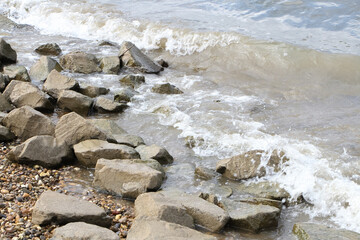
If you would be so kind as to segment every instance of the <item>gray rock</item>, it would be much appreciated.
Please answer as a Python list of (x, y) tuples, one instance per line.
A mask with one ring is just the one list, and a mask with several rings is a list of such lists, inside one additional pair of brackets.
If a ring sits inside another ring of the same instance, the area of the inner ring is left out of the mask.
[[(8, 76), (1, 73), (0, 74), (0, 92), (3, 92), (6, 87), (10, 81), (9, 77)], [(1, 62), (0, 64), (0, 72), (1, 70)]]
[(6, 156), (10, 161), (28, 164), (36, 164), (41, 165), (45, 167), (57, 167), (64, 161), (68, 160), (71, 156), (69, 148), (65, 144), (60, 142), (56, 140), (53, 136), (44, 135), (42, 136), (35, 136), (27, 140), (23, 143), (17, 146), (10, 151)]
[(0, 14), (0, 30), (4, 30), (8, 31), (12, 30), (17, 27), (17, 24), (6, 17)]
[(102, 131), (89, 121), (88, 121), (76, 113), (72, 112), (62, 116), (59, 120), (56, 126), (55, 131), (55, 136), (58, 140), (66, 142), (67, 146), (72, 146), (78, 143), (89, 139), (93, 139), (108, 140), (108, 137), (106, 133)]
[(23, 141), (34, 136), (41, 135), (54, 135), (55, 125), (50, 119), (50, 118), (28, 106), (24, 106), (13, 110), (3, 119), (2, 123), (12, 132)]
[(118, 135), (127, 134), (127, 132), (116, 123), (116, 121), (108, 119), (89, 119), (88, 121), (92, 124), (93, 124), (102, 131), (106, 133), (108, 135)]
[(8, 112), (14, 109), (14, 108), (9, 102), (3, 95), (3, 94), (0, 93), (0, 111), (3, 112)]
[(210, 236), (197, 231), (187, 227), (181, 226), (181, 225), (164, 221), (147, 219), (139, 218), (141, 219), (136, 219), (129, 232), (126, 240), (166, 240), (170, 239), (183, 240), (216, 240), (216, 237)]
[[(12, 49), (11, 45), (6, 42), (3, 38), (0, 38), (0, 62), (5, 65), (10, 64), (16, 63), (17, 61), (17, 54), (15, 50), (13, 49)], [(2, 18), (1, 24), (3, 22), (5, 22), (6, 21)], [(8, 20), (7, 23), (9, 24)]]
[(93, 139), (89, 139), (74, 145), (74, 151), (77, 158), (80, 163), (86, 166), (91, 167), (95, 167), (96, 163), (98, 159), (103, 158), (110, 160), (111, 159), (138, 159), (139, 155), (134, 149), (128, 146), (117, 144), (109, 143), (105, 141), (101, 140)]
[(72, 222), (84, 222), (101, 226), (107, 227), (111, 225), (111, 220), (106, 214), (104, 210), (96, 205), (85, 200), (51, 191), (47, 191), (42, 193), (35, 205), (33, 209), (32, 216), (32, 223), (40, 225), (55, 224), (63, 225)]
[(41, 55), (51, 55), (56, 56), (60, 55), (61, 51), (61, 49), (58, 44), (54, 43), (46, 43), (48, 44), (44, 44), (35, 49), (35, 53), (36, 52)]
[(50, 73), (51, 71), (55, 70), (59, 72), (61, 72), (63, 70), (62, 68), (57, 61), (47, 56), (42, 56), (39, 60), (39, 61), (34, 64), (31, 68), (29, 73), (32, 80), (41, 81), (45, 81)]
[(2, 73), (8, 75), (10, 80), (17, 80), (25, 82), (31, 82), (30, 77), (27, 70), (24, 66), (12, 65), (8, 65), (10, 66), (5, 66)]
[(76, 91), (79, 90), (79, 86), (78, 82), (74, 79), (63, 75), (59, 73), (60, 72), (55, 69), (49, 73), (45, 82), (43, 86), (43, 91), (47, 92), (48, 94), (57, 99), (59, 95), (62, 90), (72, 90)]
[(343, 229), (332, 228), (328, 226), (312, 223), (296, 223), (293, 228), (293, 232), (296, 236), (298, 240), (359, 240), (360, 238), (360, 234), (355, 232)]
[(8, 128), (5, 127), (0, 125), (0, 141), (2, 142), (6, 142), (14, 140), (17, 137), (12, 133), (10, 132)]
[(120, 62), (120, 58), (117, 56), (113, 56), (109, 57), (105, 57), (101, 59), (100, 63), (100, 67), (104, 73), (109, 74), (118, 74), (118, 73), (120, 69), (121, 64)]
[(163, 179), (163, 174), (159, 171), (154, 169), (143, 163), (136, 162), (131, 160), (116, 159), (112, 160), (103, 159), (99, 159), (96, 164), (95, 173), (94, 186), (102, 188), (108, 191), (113, 192), (117, 194), (121, 194), (124, 198), (135, 198), (139, 195), (149, 190), (157, 190), (161, 186)]
[(3, 120), (7, 115), (7, 113), (3, 112), (0, 112), (0, 122), (1, 124)]
[(166, 149), (156, 145), (147, 146), (145, 145), (141, 145), (136, 148), (136, 151), (138, 151), (140, 155), (141, 159), (153, 159), (157, 160), (160, 164), (168, 164), (173, 163), (173, 158), (168, 152)]
[(140, 51), (133, 43), (129, 42), (124, 42), (121, 47), (119, 54), (119, 56), (124, 64), (128, 67), (135, 68), (143, 72), (148, 73), (159, 73), (162, 69), (162, 67), (158, 65), (158, 64), (154, 62), (147, 56)]
[(144, 140), (140, 137), (135, 135), (123, 134), (113, 134), (113, 136), (118, 144), (123, 144), (132, 147), (136, 148), (137, 147), (141, 145), (145, 145)]
[(100, 227), (96, 225), (84, 223), (85, 222), (75, 222), (73, 223), (69, 223), (61, 227), (55, 229), (53, 236), (50, 240), (62, 240), (66, 239), (77, 240), (120, 240), (119, 236), (112, 231), (106, 228)]
[(127, 104), (119, 103), (103, 97), (99, 97), (95, 100), (94, 105), (94, 109), (100, 113), (118, 113), (124, 111), (125, 108), (127, 108)]
[(86, 87), (81, 87), (79, 91), (80, 93), (89, 97), (93, 98), (98, 96), (107, 94), (110, 90), (106, 88), (102, 87), (88, 86)]
[(130, 88), (124, 88), (126, 89), (121, 89), (114, 97), (114, 101), (121, 102), (130, 102), (132, 97), (134, 97), (137, 93), (137, 92)]
[(183, 93), (180, 89), (173, 85), (168, 83), (164, 84), (155, 84), (153, 88), (151, 90), (152, 92), (162, 94), (181, 94)]
[(199, 177), (205, 180), (209, 180), (217, 176), (215, 171), (214, 171), (211, 169), (204, 167), (200, 166), (195, 169), (195, 174)]
[(144, 83), (145, 83), (145, 77), (141, 75), (127, 75), (125, 76), (118, 81), (123, 84), (129, 86), (133, 88)]
[(161, 59), (157, 61), (158, 64), (164, 68), (168, 68), (169, 66), (169, 65), (165, 60)]
[(117, 43), (112, 42), (105, 40), (104, 40), (100, 42), (99, 45), (100, 46), (106, 46), (119, 47)]
[(69, 70), (73, 72), (88, 74), (96, 72), (100, 72), (101, 70), (98, 65), (98, 61), (96, 57), (92, 54), (88, 54), (83, 52), (77, 51), (79, 52), (72, 52), (65, 55), (60, 58), (60, 63), (63, 68)]
[(93, 99), (80, 93), (76, 92), (72, 90), (62, 90), (59, 95), (58, 98), (57, 103), (60, 108), (76, 112), (77, 113), (85, 116), (89, 113), (93, 103)]

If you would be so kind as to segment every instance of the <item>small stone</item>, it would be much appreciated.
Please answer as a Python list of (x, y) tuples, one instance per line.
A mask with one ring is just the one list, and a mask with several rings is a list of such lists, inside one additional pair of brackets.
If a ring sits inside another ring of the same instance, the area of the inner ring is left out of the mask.
[(51, 55), (58, 56), (61, 52), (61, 50), (58, 44), (54, 43), (50, 43), (42, 45), (35, 49), (35, 53), (36, 52), (41, 55)]

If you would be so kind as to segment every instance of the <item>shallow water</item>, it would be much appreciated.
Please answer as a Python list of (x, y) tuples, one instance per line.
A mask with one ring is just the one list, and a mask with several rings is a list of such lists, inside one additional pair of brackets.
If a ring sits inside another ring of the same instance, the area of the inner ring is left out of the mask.
[[(1, 9), (19, 23), (33, 25), (9, 33), (0, 31), (19, 53), (19, 63), (29, 67), (39, 58), (33, 51), (38, 45), (48, 42), (57, 42), (65, 53), (76, 50), (90, 52), (100, 56), (117, 55), (119, 48), (110, 46), (98, 47), (99, 40), (110, 40), (119, 44), (126, 39), (132, 41), (154, 58), (165, 58), (170, 64), (170, 68), (158, 75), (146, 75), (146, 83), (136, 90), (140, 92), (125, 113), (117, 117), (118, 123), (130, 133), (142, 136), (146, 143), (165, 146), (175, 158), (174, 166), (169, 167), (164, 189), (176, 186), (191, 192), (208, 189), (215, 185), (235, 184), (217, 179), (205, 181), (194, 178), (194, 166), (214, 168), (217, 160), (256, 149), (262, 149), (270, 152), (274, 149), (283, 150), (291, 160), (290, 164), (282, 169), (283, 174), (268, 175), (264, 179), (278, 183), (288, 191), (295, 200), (302, 195), (309, 204), (296, 205), (283, 210), (279, 229), (254, 236), (232, 231), (224, 232), (228, 239), (242, 237), (250, 239), (290, 239), (293, 222), (309, 220), (360, 232), (360, 106), (360, 65), (359, 4), (355, 1), (241, 1), (126, 1), (85, 1), (3, 0), (0, 4)], [(97, 74), (88, 76), (69, 73), (83, 84), (110, 87), (109, 97), (122, 88), (118, 80), (120, 76)], [(152, 84), (170, 82), (184, 91), (183, 95), (167, 96), (155, 94), (150, 91)], [(185, 146), (188, 137), (195, 139), (195, 147), (191, 149)]]

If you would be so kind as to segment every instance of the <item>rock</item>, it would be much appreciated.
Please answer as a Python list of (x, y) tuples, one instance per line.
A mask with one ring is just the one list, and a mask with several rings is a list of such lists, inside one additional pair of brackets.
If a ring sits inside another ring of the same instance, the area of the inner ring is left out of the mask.
[(256, 233), (262, 230), (275, 228), (277, 227), (280, 215), (280, 209), (278, 208), (266, 205), (255, 205), (243, 202), (239, 202), (228, 199), (225, 199), (221, 202), (225, 210), (229, 213), (230, 219), (228, 224), (233, 227), (251, 231)]
[(161, 59), (157, 61), (158, 64), (164, 68), (168, 68), (169, 66), (169, 65), (165, 60)]
[(111, 159), (138, 159), (139, 155), (134, 149), (128, 146), (117, 144), (109, 143), (105, 141), (101, 140), (93, 139), (89, 139), (74, 145), (74, 151), (77, 158), (80, 163), (86, 166), (91, 167), (95, 167), (96, 163), (98, 159), (103, 158), (110, 160)]
[(152, 168), (143, 163), (139, 163), (134, 161), (128, 160), (117, 159), (111, 160), (103, 159), (99, 159), (96, 164), (95, 173), (94, 186), (102, 188), (108, 191), (113, 192), (117, 194), (121, 194), (124, 198), (135, 198), (139, 195), (149, 190), (157, 190), (161, 186), (163, 179), (163, 174), (159, 171)]
[(153, 159), (145, 159), (147, 160), (141, 159), (131, 159), (131, 161), (135, 163), (139, 163), (144, 164), (162, 173), (163, 177), (164, 179), (166, 175), (164, 169), (161, 164), (157, 161)]
[(118, 144), (122, 144), (135, 148), (141, 145), (145, 145), (144, 140), (140, 137), (135, 135), (123, 134), (113, 134), (113, 136)]
[(257, 205), (267, 205), (275, 207), (279, 209), (281, 209), (283, 205), (283, 202), (278, 200), (268, 199), (269, 198), (251, 197), (253, 198), (249, 198), (238, 200), (242, 202), (249, 203)]
[(104, 210), (96, 205), (85, 200), (51, 191), (47, 191), (42, 193), (35, 205), (33, 209), (32, 216), (32, 223), (40, 225), (55, 224), (63, 225), (72, 222), (84, 222), (97, 225), (106, 227), (110, 226), (111, 220), (106, 214)]
[(208, 168), (199, 166), (195, 170), (195, 174), (199, 177), (205, 180), (209, 180), (216, 177), (217, 176), (215, 171), (212, 170)]
[(38, 62), (37, 62), (31, 67), (30, 72), (29, 72), (32, 79), (38, 81), (45, 81), (50, 73), (51, 71), (56, 70), (57, 72), (61, 72), (63, 70), (61, 66), (59, 65), (57, 61), (47, 56), (42, 56), (39, 60)]
[[(0, 38), (0, 61), (3, 65), (12, 64), (13, 64), (17, 62), (17, 55), (16, 51), (12, 49), (11, 45), (6, 42), (3, 38)], [(5, 21), (4, 20), (3, 18), (1, 23)]]
[(28, 106), (40, 111), (53, 111), (54, 107), (50, 101), (49, 96), (40, 90), (35, 86), (28, 82), (25, 82), (13, 80), (6, 88), (3, 94), (11, 103), (17, 107)]
[(130, 88), (126, 88), (121, 90), (114, 96), (114, 101), (121, 102), (130, 102), (132, 97), (134, 97), (137, 93), (137, 92)]
[(173, 163), (173, 158), (168, 152), (166, 149), (156, 145), (147, 146), (145, 145), (141, 145), (136, 148), (136, 151), (138, 151), (140, 155), (141, 159), (153, 159), (157, 160), (160, 164), (168, 164)]
[(106, 119), (89, 119), (88, 121), (92, 124), (93, 124), (102, 131), (106, 133), (108, 135), (118, 135), (127, 134), (127, 132), (118, 125), (114, 120)]
[(17, 24), (11, 20), (1, 14), (0, 15), (0, 30), (5, 30), (9, 31), (15, 29), (13, 28), (17, 27)]
[(180, 89), (173, 85), (168, 83), (164, 84), (155, 84), (153, 88), (151, 90), (152, 92), (162, 94), (181, 94), (183, 93)]
[(62, 240), (66, 239), (79, 240), (104, 240), (102, 239), (111, 240), (120, 240), (119, 236), (112, 231), (106, 228), (100, 227), (96, 225), (84, 223), (85, 222), (75, 222), (73, 223), (69, 223), (64, 226), (55, 229), (53, 236), (51, 239), (54, 240)]
[(120, 79), (119, 81), (123, 84), (131, 87), (134, 88), (134, 87), (142, 84), (145, 83), (145, 77), (141, 75), (126, 75), (126, 76)]
[(102, 97), (99, 97), (95, 100), (94, 105), (94, 109), (99, 112), (102, 113), (118, 113), (124, 111), (125, 108), (127, 108), (127, 104), (118, 103), (106, 98)]
[(250, 178), (255, 177), (261, 177), (266, 174), (266, 170), (264, 167), (260, 167), (262, 160), (268, 158), (267, 166), (273, 167), (274, 171), (278, 171), (281, 165), (289, 160), (285, 157), (283, 153), (278, 154), (277, 150), (272, 152), (271, 156), (267, 156), (265, 152), (261, 150), (253, 150), (240, 155), (238, 155), (228, 159), (224, 159), (218, 162), (216, 167), (216, 171), (222, 174), (226, 177), (237, 180), (241, 180)]
[(293, 228), (293, 232), (296, 236), (298, 240), (356, 240), (360, 239), (360, 234), (349, 230), (332, 228), (328, 226), (312, 223), (296, 223)]
[(45, 135), (43, 136), (35, 136), (28, 139), (23, 143), (17, 146), (10, 151), (6, 156), (10, 161), (34, 165), (37, 164), (46, 167), (57, 167), (64, 161), (68, 160), (70, 155), (70, 150), (65, 144), (58, 141), (52, 136)]
[(12, 65), (11, 65), (4, 67), (3, 72), (3, 74), (4, 74), (8, 75), (10, 80), (17, 80), (25, 82), (31, 82), (30, 77), (27, 70), (24, 66)]
[(7, 115), (7, 113), (1, 112), (0, 113), (0, 124)]
[(3, 112), (8, 112), (14, 109), (14, 108), (9, 102), (3, 95), (3, 94), (0, 93), (0, 111)]
[(78, 51), (76, 52), (72, 52), (65, 55), (60, 58), (60, 63), (63, 68), (69, 70), (73, 72), (88, 74), (96, 72), (100, 72), (101, 70), (98, 65), (98, 61), (96, 57), (94, 55), (85, 53), (83, 52)]
[(55, 136), (58, 140), (66, 142), (67, 146), (72, 146), (78, 143), (89, 139), (93, 139), (108, 140), (108, 137), (106, 133), (102, 131), (93, 124), (74, 112), (62, 116), (59, 120), (56, 126), (55, 131)]
[(14, 140), (17, 137), (12, 133), (10, 132), (8, 128), (5, 127), (0, 125), (0, 141), (2, 142), (6, 142)]
[(74, 91), (72, 90), (62, 90), (59, 95), (57, 103), (60, 108), (76, 112), (77, 113), (85, 116), (89, 113), (93, 103), (93, 99), (82, 94)]
[(124, 42), (121, 47), (120, 49), (119, 56), (124, 64), (125, 65), (129, 67), (138, 69), (142, 72), (149, 73), (159, 73), (162, 69), (162, 67), (158, 65), (158, 64), (154, 62), (147, 56), (140, 51), (133, 43), (129, 42)]
[(34, 136), (41, 135), (54, 135), (55, 126), (50, 119), (50, 118), (28, 106), (24, 106), (13, 110), (3, 119), (2, 123), (12, 132), (23, 141)]
[(55, 69), (49, 73), (45, 82), (43, 86), (43, 91), (47, 92), (48, 94), (57, 99), (59, 95), (62, 90), (72, 90), (76, 91), (79, 90), (79, 86), (78, 82), (74, 79), (63, 75), (59, 73), (60, 72)]
[(48, 44), (44, 44), (35, 49), (35, 53), (36, 52), (41, 55), (51, 55), (56, 56), (60, 55), (61, 51), (61, 49), (58, 44), (54, 43), (46, 43)]
[(126, 240), (147, 240), (151, 239), (162, 240), (172, 239), (181, 240), (216, 240), (216, 237), (210, 236), (197, 231), (187, 227), (182, 226), (177, 224), (164, 221), (157, 220), (141, 219), (136, 219), (129, 232)]
[(99, 45), (100, 46), (109, 46), (118, 47), (118, 44), (108, 41), (104, 40), (100, 42)]
[(107, 94), (110, 90), (106, 88), (102, 87), (88, 86), (84, 88), (80, 88), (79, 92), (82, 94), (87, 96), (93, 98), (98, 96)]
[(118, 56), (113, 56), (109, 57), (105, 57), (101, 59), (100, 63), (100, 67), (104, 73), (109, 74), (118, 74), (119, 71), (121, 66), (120, 59)]
[[(0, 73), (0, 90), (2, 93), (10, 81), (9, 77), (6, 75), (2, 75), (4, 74)], [(1, 72), (1, 68), (0, 66), (0, 70)], [(1, 62), (0, 64), (1, 66)]]

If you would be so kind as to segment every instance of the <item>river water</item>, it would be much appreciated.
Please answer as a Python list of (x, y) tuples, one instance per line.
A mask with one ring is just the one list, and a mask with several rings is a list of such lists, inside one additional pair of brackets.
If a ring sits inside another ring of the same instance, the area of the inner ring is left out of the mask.
[[(76, 50), (93, 53), (98, 56), (117, 55), (118, 47), (98, 47), (100, 40), (108, 40), (120, 44), (125, 40), (131, 41), (154, 58), (167, 60), (171, 66), (159, 75), (146, 75), (146, 84), (137, 89), (140, 94), (134, 98), (129, 109), (115, 120), (130, 133), (142, 136), (148, 144), (156, 144), (166, 147), (175, 158), (175, 164), (168, 169), (168, 178), (162, 188), (178, 187), (190, 192), (223, 184), (220, 178), (205, 181), (194, 178), (194, 165), (214, 168), (218, 160), (240, 154), (250, 150), (261, 149), (270, 152), (275, 149), (282, 150), (291, 161), (278, 173), (269, 174), (263, 178), (249, 181), (269, 181), (279, 183), (296, 200), (300, 195), (309, 203), (292, 206), (283, 210), (279, 229), (254, 236), (229, 231), (222, 237), (252, 239), (290, 239), (292, 224), (298, 221), (312, 221), (360, 232), (360, 4), (355, 0), (332, 1), (288, 0), (279, 1), (273, 0), (245, 1), (225, 0), (220, 1), (186, 0), (182, 1), (118, 0), (1, 0), (0, 11), (18, 23), (26, 25), (12, 32), (0, 32), (19, 53), (19, 63), (29, 68), (39, 57), (32, 51), (42, 43), (57, 42), (65, 53)], [(75, 77), (83, 84), (110, 87), (112, 95), (122, 88), (118, 81), (119, 76), (101, 74), (87, 75), (66, 73)], [(152, 84), (170, 82), (184, 91), (182, 95), (161, 96), (150, 91)], [(186, 147), (187, 139), (192, 139), (193, 148)]]

